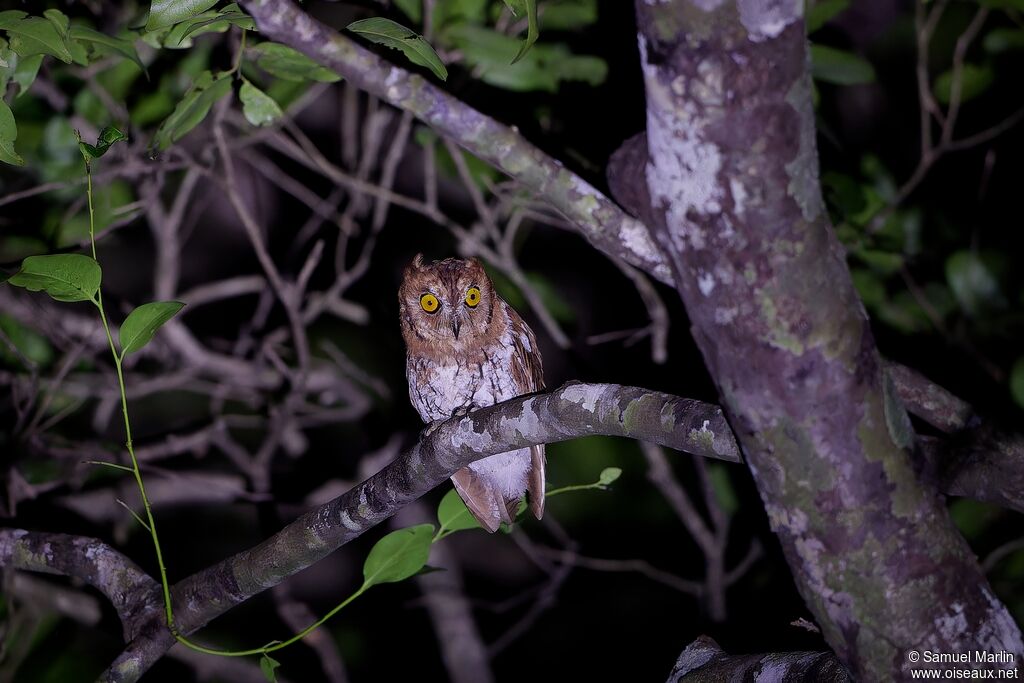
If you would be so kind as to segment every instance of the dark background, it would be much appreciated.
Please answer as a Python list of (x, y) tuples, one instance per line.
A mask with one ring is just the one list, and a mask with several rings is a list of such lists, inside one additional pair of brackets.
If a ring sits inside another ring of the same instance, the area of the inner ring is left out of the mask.
[[(878, 237), (852, 219), (869, 190), (883, 193), (905, 182), (920, 159), (912, 5), (864, 0), (812, 36), (814, 41), (865, 56), (878, 74), (874, 83), (850, 86), (816, 83), (824, 191), (841, 236), (851, 249), (850, 264), (876, 295), (867, 305), (882, 354), (922, 371), (990, 415), (1015, 427), (1023, 416), (1010, 391), (1011, 368), (1023, 356), (1020, 206), (1024, 125), (977, 148), (943, 157), (895, 214), (895, 227)], [(699, 601), (636, 574), (574, 569), (553, 596), (553, 605), (491, 663), (498, 680), (663, 680), (684, 645), (705, 633), (731, 653), (825, 648), (820, 636), (790, 623), (809, 614), (795, 590), (746, 469), (729, 465), (725, 485), (739, 503), (731, 524), (730, 566), (759, 538), (766, 553), (728, 593), (728, 620), (713, 624)], [(422, 426), (407, 400), (396, 294), (402, 268), (418, 251), (433, 259), (454, 255), (457, 246), (449, 234), (421, 216), (393, 207), (369, 272), (348, 294), (372, 315), (367, 327), (324, 321), (310, 330), (312, 338), (330, 338), (366, 371), (382, 379), (390, 390), (360, 422), (310, 430), (304, 455), (275, 459), (272, 503), (158, 508), (161, 535), (172, 582), (260, 541), (304, 509), (306, 495), (328, 480), (357, 481), (359, 457), (382, 447), (396, 431), (410, 444)], [(575, 233), (527, 223), (518, 262), (547, 283), (545, 298), (574, 342), (570, 350), (557, 349), (527, 309), (519, 308), (538, 335), (550, 387), (571, 379), (637, 385), (713, 402), (716, 395), (688, 332), (686, 315), (673, 292), (658, 284), (672, 320), (667, 364), (653, 364), (649, 342), (588, 344), (589, 336), (647, 325), (647, 313), (629, 280)], [(598, 23), (577, 31), (542, 33), (542, 38), (606, 60), (609, 74), (602, 85), (564, 83), (556, 93), (512, 92), (485, 85), (454, 65), (446, 87), (463, 101), (521, 130), (524, 136), (606, 192), (603, 165), (620, 143), (644, 127), (644, 103), (631, 2), (600, 0)], [(620, 466), (625, 473), (610, 491), (572, 494), (550, 501), (548, 510), (586, 556), (643, 559), (654, 566), (699, 581), (704, 559), (672, 511), (645, 477), (646, 464), (635, 443), (594, 438), (548, 446), (550, 486), (593, 481), (604, 466)], [(445, 679), (433, 631), (414, 582), (373, 588), (327, 625), (353, 680)], [(548, 578), (508, 537), (475, 531), (446, 540), (458, 556), (483, 639), (493, 643), (551, 586)], [(116, 614), (106, 605), (104, 620), (95, 631), (55, 617), (34, 635), (36, 643), (16, 678), (25, 681), (91, 680), (122, 648)], [(258, 268), (237, 221), (214, 187), (194, 198), (200, 217), (187, 242), (181, 288)], [(100, 243), (106, 294), (115, 306), (147, 300), (152, 257), (150, 233), (141, 219)], [(992, 66), (992, 85), (962, 108), (957, 137), (983, 130), (1024, 105), (1022, 51), (988, 54), (977, 40), (968, 59)], [(322, 614), (358, 587), (362, 559), (382, 533), (376, 530), (293, 579), (293, 594)], [(287, 257), (290, 238), (309, 210), (242, 166), (240, 176), (255, 213), (270, 227), (270, 248), (281, 268), (296, 273), (302, 260)], [(204, 642), (249, 648), (290, 634), (265, 594), (230, 612), (201, 633)], [(132, 405), (137, 443), (195, 428), (202, 421), (201, 408), (186, 394), (149, 397)], [(981, 558), (1020, 535), (1020, 516), (971, 502), (951, 501), (954, 516)], [(111, 538), (111, 530), (77, 516), (47, 496), (19, 504), (10, 526)], [(950, 283), (949, 258), (960, 250), (976, 255), (997, 282), (1000, 296), (966, 307)], [(187, 319), (191, 330), (213, 345), (250, 319), (255, 296), (199, 309)], [(338, 97), (331, 92), (301, 113), (296, 122), (330, 159), (339, 160)], [(41, 233), (40, 217), (68, 198), (46, 194), (0, 208), (0, 241)], [(978, 6), (967, 1), (950, 6), (932, 43), (933, 76), (949, 68), (954, 43)], [(989, 578), (1018, 621), (1024, 620), (1024, 553), (1018, 551), (996, 565)], [(397, 9), (388, 12), (376, 4), (308, 2), (307, 9), (338, 28), (359, 17), (381, 13), (409, 23)], [(281, 674), (294, 681), (321, 680), (317, 659), (302, 645), (280, 652)], [(442, 200), (455, 219), (471, 222), (474, 210), (456, 177), (443, 177)], [(940, 327), (928, 318), (908, 294), (908, 278), (944, 297)], [(415, 196), (421, 184), (420, 148), (410, 144), (395, 189)], [(26, 169), (0, 168), (0, 195), (38, 183), (28, 152)], [(156, 575), (149, 538), (135, 528), (121, 550)], [(109, 25), (128, 14), (87, 4), (46, 3)], [(59, 426), (66, 439), (95, 439), (87, 409)], [(191, 681), (192, 669), (165, 658), (146, 680)], [(14, 109), (20, 122), (56, 116), (32, 93)], [(862, 245), (900, 257), (903, 273), (868, 263), (856, 253)], [(678, 477), (693, 495), (698, 491), (690, 455), (670, 454)], [(196, 41), (213, 43), (209, 64), (227, 69), (232, 51), (217, 34)], [(332, 189), (323, 178), (281, 161), (295, 177), (322, 196)], [(983, 31), (1024, 26), (1014, 10), (992, 13)], [(182, 57), (171, 53), (153, 63), (152, 85)], [(527, 521), (523, 530), (533, 540), (556, 544), (546, 527)], [(197, 153), (208, 140), (199, 133), (181, 143)], [(96, 479), (62, 486), (53, 495), (98, 485)], [(161, 467), (194, 466), (192, 455), (161, 462)], [(76, 87), (53, 70), (47, 73), (72, 96)], [(121, 438), (118, 423), (102, 438), (113, 447)], [(227, 462), (209, 455), (202, 467), (227, 469)], [(18, 467), (43, 471), (47, 464), (19, 461)], [(316, 274), (312, 288), (326, 287), (328, 273)], [(432, 509), (444, 491), (435, 491), (427, 500)], [(0, 9), (36, 7), (6, 1)], [(10, 272), (21, 255), (3, 259)], [(267, 327), (284, 322), (278, 309)]]

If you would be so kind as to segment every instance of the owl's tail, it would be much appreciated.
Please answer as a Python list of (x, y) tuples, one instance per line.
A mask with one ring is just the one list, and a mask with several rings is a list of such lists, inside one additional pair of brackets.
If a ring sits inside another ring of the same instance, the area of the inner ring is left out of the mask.
[[(506, 496), (492, 478), (467, 467), (455, 473), (451, 479), (457, 491), (476, 520), (491, 533), (495, 532), (502, 522), (512, 525), (517, 517), (522, 495)], [(531, 465), (527, 475), (526, 489), (529, 493), (529, 507), (538, 520), (543, 517), (545, 493), (545, 451), (543, 445), (530, 447)]]

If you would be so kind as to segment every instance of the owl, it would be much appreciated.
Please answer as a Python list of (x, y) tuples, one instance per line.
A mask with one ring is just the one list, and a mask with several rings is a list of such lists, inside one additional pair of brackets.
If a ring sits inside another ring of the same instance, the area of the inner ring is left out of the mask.
[[(401, 327), (407, 350), (406, 371), (411, 401), (424, 422), (429, 423), (544, 389), (541, 358), (533, 332), (512, 307), (499, 296), (478, 260), (447, 259), (427, 264), (419, 254), (405, 270), (399, 292)], [(512, 523), (525, 490), (529, 492), (529, 508), (539, 520), (543, 514), (545, 493), (545, 452), (543, 444), (482, 458), (452, 475), (454, 486), (472, 514), (487, 531), (494, 532), (502, 522)]]

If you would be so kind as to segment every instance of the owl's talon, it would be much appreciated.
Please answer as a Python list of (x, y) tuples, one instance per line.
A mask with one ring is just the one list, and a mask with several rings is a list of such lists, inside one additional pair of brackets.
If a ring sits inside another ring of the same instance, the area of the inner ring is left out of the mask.
[(421, 440), (425, 440), (432, 436), (435, 431), (446, 421), (444, 420), (435, 420), (429, 424), (421, 434)]
[(473, 411), (477, 410), (481, 407), (474, 403), (469, 403), (458, 407), (453, 410), (451, 416), (453, 418), (460, 417), (464, 417)]

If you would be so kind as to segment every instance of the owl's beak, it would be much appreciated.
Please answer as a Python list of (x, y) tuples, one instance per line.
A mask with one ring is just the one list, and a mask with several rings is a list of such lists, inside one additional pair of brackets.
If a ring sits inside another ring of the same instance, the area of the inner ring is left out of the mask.
[(452, 318), (451, 324), (453, 332), (455, 339), (458, 339), (461, 326), (461, 321), (457, 318)]

